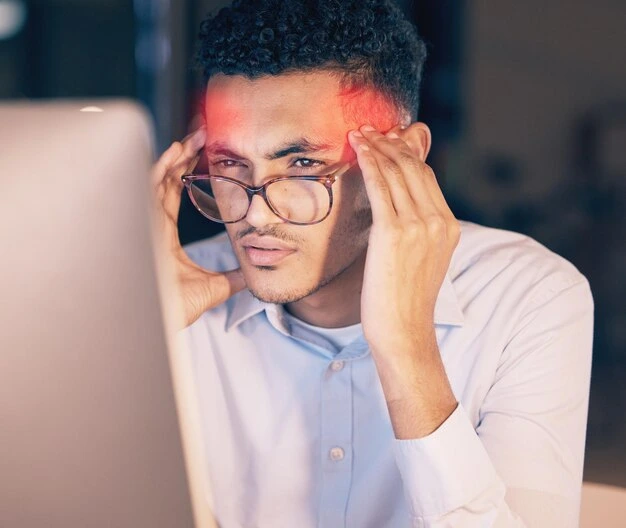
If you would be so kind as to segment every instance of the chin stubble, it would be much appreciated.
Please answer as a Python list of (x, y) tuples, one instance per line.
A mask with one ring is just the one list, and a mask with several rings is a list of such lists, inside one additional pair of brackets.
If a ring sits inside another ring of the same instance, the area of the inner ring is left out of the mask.
[[(268, 296), (257, 290), (250, 289), (251, 294), (257, 299), (265, 303), (280, 304), (287, 304), (296, 302), (314, 294), (339, 278), (354, 265), (361, 256), (363, 251), (367, 248), (367, 243), (362, 250), (358, 251), (353, 258), (336, 272), (323, 277), (320, 281), (308, 290), (303, 292), (295, 290), (286, 290), (279, 292), (272, 296)], [(359, 210), (353, 215), (353, 221), (350, 226), (346, 227), (341, 237), (347, 240), (357, 241), (368, 231), (372, 223), (371, 209), (367, 208)], [(256, 270), (268, 272), (276, 271), (276, 266), (256, 266)]]

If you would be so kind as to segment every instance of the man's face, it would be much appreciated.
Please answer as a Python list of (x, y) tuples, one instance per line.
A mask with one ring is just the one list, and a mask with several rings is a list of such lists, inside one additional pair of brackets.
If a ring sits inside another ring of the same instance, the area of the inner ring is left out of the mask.
[[(357, 127), (344, 118), (339, 80), (324, 71), (310, 74), (290, 74), (251, 80), (241, 76), (215, 76), (209, 82), (206, 96), (207, 156), (211, 173), (234, 177), (250, 185), (259, 186), (271, 179), (282, 176), (312, 175), (327, 174), (354, 160), (355, 155), (347, 140), (348, 131)], [(371, 220), (371, 211), (360, 172), (357, 166), (338, 178), (332, 188), (334, 203), (330, 214), (322, 223), (306, 226), (289, 224), (274, 214), (260, 195), (254, 197), (246, 218), (226, 227), (249, 290), (262, 301), (284, 304), (297, 301), (314, 293), (341, 283), (336, 277), (349, 275), (363, 265)]]

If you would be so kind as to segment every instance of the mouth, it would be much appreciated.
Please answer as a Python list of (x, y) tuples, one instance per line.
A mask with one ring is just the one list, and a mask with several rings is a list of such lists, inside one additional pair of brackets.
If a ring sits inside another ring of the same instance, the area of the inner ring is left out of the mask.
[(265, 248), (257, 247), (250, 245), (248, 246), (244, 246), (245, 253), (248, 260), (253, 266), (271, 266), (276, 265), (297, 251), (291, 249)]

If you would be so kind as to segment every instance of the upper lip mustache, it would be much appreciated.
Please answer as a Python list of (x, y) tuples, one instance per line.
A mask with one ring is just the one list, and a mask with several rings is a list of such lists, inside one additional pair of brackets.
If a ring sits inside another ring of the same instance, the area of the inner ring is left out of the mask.
[(277, 250), (294, 251), (294, 248), (287, 245), (281, 241), (276, 239), (265, 237), (251, 236), (247, 236), (242, 241), (242, 245), (245, 247), (253, 247), (268, 250), (272, 249)]

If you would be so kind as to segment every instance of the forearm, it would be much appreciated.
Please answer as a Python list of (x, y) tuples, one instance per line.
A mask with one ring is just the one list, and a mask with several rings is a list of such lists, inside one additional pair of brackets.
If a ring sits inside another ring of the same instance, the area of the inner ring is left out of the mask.
[[(460, 403), (448, 418), (427, 436), (410, 438), (398, 437), (394, 444), (397, 465), (402, 476), (407, 501), (416, 526), (436, 528), (450, 526), (507, 528), (520, 526), (569, 528), (577, 525), (583, 464), (583, 453), (590, 369), (593, 306), (587, 282), (573, 284), (565, 283), (565, 288), (550, 300), (532, 304), (533, 312), (521, 318), (520, 327), (501, 354), (498, 372), (490, 383), (489, 392), (480, 402), (480, 413)], [(564, 284), (556, 276), (541, 291), (553, 291)], [(387, 388), (391, 379), (385, 362), (381, 370)], [(404, 422), (403, 414), (394, 412), (395, 423)]]
[(449, 383), (439, 351), (433, 323), (422, 325), (423, 330), (418, 332), (409, 339), (398, 339), (372, 352), (384, 393), (393, 429), (397, 439), (416, 439), (424, 437), (432, 433), (450, 416), (458, 404)]

